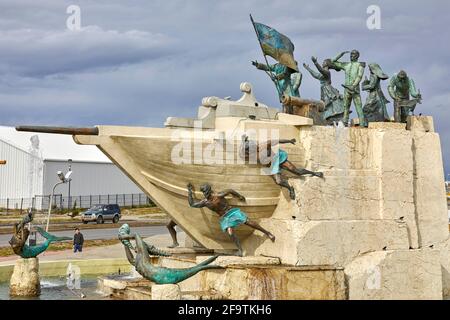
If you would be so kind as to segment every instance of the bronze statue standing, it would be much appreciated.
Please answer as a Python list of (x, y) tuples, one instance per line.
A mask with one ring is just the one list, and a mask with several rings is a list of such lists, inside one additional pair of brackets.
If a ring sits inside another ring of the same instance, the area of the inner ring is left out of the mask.
[[(416, 89), (414, 81), (407, 74), (403, 69), (398, 74), (394, 74), (391, 78), (388, 87), (388, 91), (390, 95), (394, 101), (394, 121), (406, 123), (408, 114), (410, 113), (414, 114), (415, 107), (417, 103), (421, 103), (422, 96), (421, 96), (420, 92)], [(414, 99), (410, 99), (411, 96)]]
[[(272, 80), (276, 85), (280, 102), (284, 95), (292, 96), (296, 97), (300, 97), (299, 90), (301, 83), (302, 79), (302, 75), (300, 71), (294, 70), (280, 63), (269, 65), (262, 64), (256, 61), (252, 61), (252, 63), (257, 69), (265, 71), (270, 75)], [(292, 110), (283, 105), (284, 112), (292, 114)]]
[(370, 80), (366, 78), (362, 83), (362, 90), (369, 92), (365, 104), (363, 108), (363, 112), (367, 122), (379, 122), (390, 121), (386, 106), (389, 102), (386, 98), (381, 88), (381, 80), (385, 80), (389, 78), (382, 70), (380, 66), (375, 63), (369, 64), (370, 76)]
[(324, 103), (325, 107), (324, 111), (321, 114), (323, 120), (328, 124), (333, 124), (333, 122), (337, 122), (342, 121), (344, 114), (344, 107), (343, 100), (342, 96), (337, 89), (332, 86), (331, 81), (331, 74), (330, 69), (334, 69), (330, 59), (325, 59), (321, 66), (317, 61), (317, 57), (312, 57), (311, 59), (319, 72), (317, 72), (311, 69), (308, 65), (304, 63), (303, 65), (315, 79), (319, 80), (321, 85), (321, 99)]
[(358, 61), (360, 54), (358, 50), (352, 50), (350, 54), (350, 62), (342, 62), (338, 60), (345, 54), (350, 52), (347, 51), (343, 52), (336, 56), (332, 61), (333, 66), (337, 71), (344, 70), (345, 74), (345, 84), (343, 84), (344, 89), (344, 124), (348, 126), (349, 115), (351, 103), (353, 100), (359, 119), (359, 125), (363, 127), (367, 126), (363, 112), (360, 91), (360, 83), (364, 73), (365, 63)]

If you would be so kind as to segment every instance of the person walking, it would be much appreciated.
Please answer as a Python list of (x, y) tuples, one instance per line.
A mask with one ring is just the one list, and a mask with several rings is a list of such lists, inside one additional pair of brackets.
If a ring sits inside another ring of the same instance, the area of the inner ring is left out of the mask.
[(78, 252), (82, 252), (83, 242), (84, 244), (84, 238), (82, 234), (79, 229), (80, 228), (76, 228), (75, 231), (73, 242), (74, 248), (74, 253)]

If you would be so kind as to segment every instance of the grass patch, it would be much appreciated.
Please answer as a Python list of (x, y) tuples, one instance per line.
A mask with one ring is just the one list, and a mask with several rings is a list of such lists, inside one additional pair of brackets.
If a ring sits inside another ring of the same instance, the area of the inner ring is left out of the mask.
[(122, 209), (121, 211), (123, 216), (124, 215), (142, 215), (155, 214), (159, 214), (163, 213), (160, 208), (156, 207), (147, 207), (143, 208), (136, 208)]

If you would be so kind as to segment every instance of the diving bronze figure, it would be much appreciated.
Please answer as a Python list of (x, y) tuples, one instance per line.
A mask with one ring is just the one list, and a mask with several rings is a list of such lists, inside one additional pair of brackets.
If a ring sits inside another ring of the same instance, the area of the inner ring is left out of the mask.
[(298, 176), (307, 175), (307, 174), (321, 178), (323, 178), (323, 173), (311, 171), (304, 168), (297, 168), (293, 163), (288, 160), (288, 155), (286, 151), (279, 148), (277, 152), (273, 152), (272, 148), (277, 146), (280, 144), (286, 144), (288, 143), (293, 144), (297, 143), (295, 139), (289, 139), (269, 140), (265, 142), (257, 144), (254, 142), (249, 140), (247, 135), (245, 133), (242, 137), (242, 141), (240, 149), (240, 155), (242, 159), (249, 160), (252, 155), (255, 159), (259, 159), (262, 163), (270, 163), (270, 173), (275, 182), (279, 185), (288, 189), (291, 199), (295, 201), (295, 190), (289, 183), (286, 177), (280, 173), (282, 169), (286, 170)]
[(187, 186), (188, 190), (188, 197), (189, 205), (194, 208), (201, 208), (206, 207), (216, 213), (220, 216), (220, 226), (223, 232), (227, 232), (230, 237), (233, 241), (238, 249), (237, 255), (241, 257), (243, 253), (239, 238), (236, 235), (234, 229), (240, 225), (244, 224), (250, 227), (260, 231), (266, 235), (271, 241), (275, 241), (275, 236), (255, 222), (251, 221), (241, 209), (237, 207), (231, 207), (225, 197), (229, 195), (236, 197), (241, 201), (246, 201), (245, 197), (236, 191), (231, 189), (228, 189), (217, 193), (213, 192), (211, 185), (207, 184), (203, 184), (200, 188), (201, 192), (203, 193), (204, 199), (196, 201), (193, 194), (193, 186), (190, 182)]

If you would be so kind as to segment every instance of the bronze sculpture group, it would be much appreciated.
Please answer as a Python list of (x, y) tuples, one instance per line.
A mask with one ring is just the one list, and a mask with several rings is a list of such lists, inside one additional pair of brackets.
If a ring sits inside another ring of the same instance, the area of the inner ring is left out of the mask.
[[(391, 121), (387, 109), (388, 100), (384, 94), (381, 85), (382, 81), (389, 79), (388, 92), (394, 103), (394, 122), (407, 122), (407, 116), (414, 111), (416, 104), (421, 102), (421, 92), (416, 89), (414, 81), (402, 70), (390, 78), (377, 63), (368, 63), (370, 76), (363, 79), (367, 63), (359, 61), (360, 55), (358, 50), (340, 52), (334, 59), (327, 58), (320, 64), (315, 56), (310, 58), (316, 70), (312, 69), (308, 64), (303, 63), (303, 67), (316, 79), (320, 82), (320, 98), (324, 106), (321, 116), (324, 123), (331, 124), (341, 121), (348, 127), (351, 105), (353, 101), (358, 118), (360, 127), (367, 127), (369, 122), (378, 122)], [(288, 38), (270, 27), (255, 22), (251, 19), (264, 55), (265, 63), (251, 62), (257, 69), (265, 71), (275, 85), (280, 102), (284, 96), (300, 97), (300, 88), (302, 81), (302, 75), (293, 56), (294, 46)], [(118, 237), (124, 246), (127, 259), (143, 277), (158, 284), (174, 284), (187, 279), (203, 270), (221, 268), (211, 263), (217, 259), (216, 255), (190, 268), (177, 269), (160, 267), (153, 264), (150, 256), (170, 256), (171, 254), (146, 243), (138, 234), (132, 234), (128, 225), (124, 224), (119, 230)], [(230, 189), (215, 193), (207, 182), (200, 187), (204, 198), (200, 200), (195, 199), (193, 184), (187, 184), (189, 206), (193, 208), (207, 208), (219, 215), (220, 229), (227, 234), (236, 246), (238, 256), (242, 256), (243, 252), (240, 240), (234, 230), (243, 224), (261, 232), (274, 242), (276, 236), (249, 218), (239, 207), (233, 207), (227, 202), (226, 196), (233, 196), (245, 203), (246, 198), (237, 191)], [(286, 177), (281, 172), (285, 170), (298, 176), (309, 175), (323, 179), (323, 173), (311, 171), (304, 168), (298, 168), (288, 160), (287, 151), (277, 148), (281, 144), (296, 144), (296, 139), (269, 140), (262, 143), (251, 142), (247, 135), (243, 135), (240, 151), (240, 157), (247, 161), (252, 155), (259, 160), (265, 157), (270, 166), (270, 174), (276, 184), (288, 190), (290, 199), (295, 200), (295, 190)], [(26, 225), (33, 220), (31, 210), (21, 222), (14, 225), (14, 233), (10, 241), (14, 253), (24, 258), (33, 258), (45, 251), (52, 242), (72, 239), (54, 236), (37, 227), (37, 231), (47, 240), (42, 245), (30, 247), (26, 243), (30, 232)], [(331, 70), (338, 72), (343, 71), (345, 76), (343, 96), (332, 84)], [(167, 226), (173, 241), (171, 248), (179, 246), (174, 228), (177, 224), (171, 220)], [(278, 61), (274, 64), (268, 64), (266, 54)], [(364, 106), (361, 97), (361, 90), (368, 93)], [(284, 112), (294, 114), (292, 107), (284, 105)], [(340, 61), (345, 54), (350, 54), (350, 61)], [(129, 240), (135, 240), (134, 246)]]
[[(320, 117), (324, 124), (330, 124), (341, 121), (348, 127), (349, 121), (350, 108), (353, 101), (357, 113), (360, 127), (367, 127), (369, 122), (378, 122), (391, 121), (386, 106), (388, 102), (381, 88), (381, 81), (389, 78), (377, 63), (369, 63), (370, 78), (363, 79), (366, 63), (358, 61), (361, 53), (357, 50), (342, 52), (332, 59), (325, 59), (321, 66), (315, 57), (311, 58), (318, 72), (314, 71), (304, 62), (303, 67), (316, 79), (320, 81), (320, 98), (324, 105), (324, 110), (320, 111)], [(251, 18), (260, 45), (265, 59), (265, 64), (252, 61), (253, 65), (258, 69), (266, 72), (274, 83), (281, 101), (289, 101), (281, 97), (300, 97), (299, 88), (301, 84), (301, 73), (298, 69), (298, 65), (294, 58), (294, 46), (289, 38), (270, 27), (256, 22)], [(389, 94), (394, 101), (394, 121), (405, 123), (407, 117), (410, 113), (414, 114), (414, 110), (417, 103), (421, 103), (421, 96), (412, 79), (402, 70), (390, 78), (388, 88)], [(344, 71), (346, 80), (342, 86), (344, 90), (343, 96), (331, 83), (331, 70)], [(293, 114), (292, 106), (283, 105), (283, 112)], [(361, 98), (361, 90), (369, 92), (364, 105)], [(270, 56), (278, 62), (272, 65), (268, 63), (266, 56)], [(345, 62), (340, 60), (345, 54), (350, 54), (350, 61)]]
[[(369, 122), (391, 121), (386, 106), (388, 102), (381, 88), (381, 82), (389, 78), (377, 63), (369, 63), (370, 77), (363, 80), (366, 63), (359, 61), (360, 53), (356, 49), (350, 52), (346, 51), (339, 54), (333, 59), (325, 59), (320, 65), (315, 57), (311, 58), (317, 72), (304, 63), (304, 68), (316, 79), (320, 81), (320, 96), (324, 106), (321, 117), (327, 125), (342, 121), (346, 127), (349, 123), (350, 108), (353, 101), (359, 120), (359, 126), (367, 127)], [(274, 83), (281, 103), (285, 96), (300, 97), (299, 89), (302, 79), (302, 75), (293, 56), (294, 46), (288, 38), (268, 26), (255, 22), (251, 19), (265, 58), (265, 64), (255, 61), (251, 62), (257, 69), (265, 71)], [(238, 256), (242, 256), (243, 252), (240, 241), (235, 232), (235, 228), (246, 225), (265, 234), (271, 241), (275, 241), (274, 235), (249, 218), (239, 207), (231, 207), (225, 197), (230, 195), (237, 198), (242, 202), (246, 201), (245, 197), (235, 190), (230, 189), (215, 193), (207, 182), (199, 188), (205, 197), (201, 200), (195, 200), (193, 184), (187, 184), (189, 207), (200, 208), (206, 207), (220, 216), (220, 229), (227, 233), (236, 246)], [(137, 235), (129, 236), (129, 227), (125, 225), (119, 233), (119, 237), (123, 242), (129, 262), (135, 266), (137, 271), (146, 278), (158, 283), (176, 283), (204, 269), (218, 267), (209, 264), (217, 258), (215, 256), (190, 269), (170, 269), (151, 266), (149, 254), (165, 255), (149, 246)], [(246, 161), (251, 157), (258, 159), (265, 159), (270, 166), (270, 173), (275, 183), (287, 189), (291, 199), (295, 200), (295, 190), (280, 170), (285, 170), (298, 176), (307, 175), (323, 178), (323, 173), (311, 171), (304, 168), (297, 168), (289, 159), (286, 151), (277, 147), (281, 144), (296, 144), (296, 139), (269, 140), (262, 143), (251, 142), (245, 133), (241, 142), (240, 157)], [(394, 99), (395, 121), (404, 123), (409, 112), (413, 112), (416, 103), (420, 103), (421, 95), (415, 88), (413, 80), (409, 78), (403, 70), (389, 80), (389, 94)], [(345, 71), (344, 95), (341, 95), (338, 89), (332, 86), (330, 70)], [(178, 246), (174, 227), (176, 223), (171, 220), (168, 226), (173, 242), (172, 248)], [(369, 93), (363, 106), (361, 97), (361, 90)], [(293, 113), (292, 107), (284, 105), (282, 110), (286, 113)], [(340, 60), (346, 53), (350, 53), (350, 61), (344, 62)], [(269, 64), (265, 55), (273, 57), (278, 63)], [(136, 249), (129, 243), (129, 239), (136, 240)], [(137, 254), (135, 259), (130, 251), (134, 249)]]
[[(368, 66), (370, 74), (369, 79), (362, 80), (366, 64), (358, 61), (360, 53), (353, 49), (350, 53), (350, 62), (343, 62), (339, 60), (349, 51), (342, 52), (333, 59), (325, 59), (320, 66), (316, 57), (310, 58), (318, 71), (313, 70), (308, 64), (303, 63), (303, 67), (310, 73), (312, 77), (320, 81), (320, 99), (324, 104), (324, 109), (321, 113), (321, 117), (326, 124), (331, 124), (341, 121), (347, 126), (349, 122), (350, 107), (353, 101), (358, 117), (360, 127), (367, 127), (369, 122), (387, 122), (391, 121), (387, 108), (389, 101), (384, 94), (381, 87), (381, 81), (389, 79), (388, 91), (390, 96), (394, 101), (394, 122), (406, 123), (408, 114), (414, 114), (414, 110), (417, 103), (421, 103), (421, 94), (416, 88), (413, 80), (402, 70), (390, 78), (384, 73), (379, 64), (371, 62)], [(292, 70), (285, 66), (280, 66), (279, 62), (276, 68), (267, 68), (262, 64), (253, 61), (252, 64), (261, 70), (275, 72), (274, 81), (282, 79), (282, 95), (300, 97), (299, 86), (294, 87), (297, 91), (293, 92), (293, 83), (288, 83), (286, 75), (302, 74), (298, 71)], [(332, 86), (331, 77), (331, 70), (345, 72), (344, 94), (342, 96), (338, 89)], [(363, 106), (361, 98), (361, 90), (369, 93)], [(292, 110), (283, 106), (285, 113), (293, 113)]]

